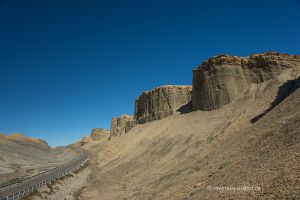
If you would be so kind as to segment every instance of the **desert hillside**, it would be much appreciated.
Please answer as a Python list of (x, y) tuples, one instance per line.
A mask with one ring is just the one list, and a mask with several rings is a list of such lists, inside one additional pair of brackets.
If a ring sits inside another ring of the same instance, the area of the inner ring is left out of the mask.
[(67, 180), (57, 183), (52, 195), (45, 191), (32, 199), (56, 199), (60, 197), (67, 199), (102, 200), (134, 199), (138, 200), (185, 199), (300, 199), (300, 169), (300, 89), (300, 56), (283, 54), (271, 52), (242, 57), (222, 55), (212, 57), (193, 70), (193, 81), (192, 86), (161, 86), (142, 93), (134, 103), (134, 116), (124, 114), (119, 117), (112, 117), (110, 135), (106, 130), (99, 128), (93, 130), (90, 137), (85, 137), (74, 145), (88, 149), (91, 153), (90, 165), (80, 173)]
[(61, 147), (59, 148), (50, 148), (46, 142), (42, 140), (30, 137), (28, 137), (18, 133), (15, 133), (10, 135), (0, 134), (0, 184), (2, 185), (19, 180), (21, 180), (25, 178), (39, 173), (69, 161), (77, 154), (70, 149)]
[[(188, 103), (182, 105), (189, 109), (181, 113), (179, 108), (177, 113), (167, 114), (159, 120), (148, 120), (150, 115), (154, 119), (160, 109), (170, 108), (163, 105), (171, 102), (165, 96), (164, 92), (161, 99), (154, 93), (152, 102), (151, 91), (144, 102), (145, 92), (139, 99), (140, 103), (146, 102), (137, 116), (144, 116), (146, 120), (137, 120), (131, 130), (112, 136), (110, 141), (101, 143), (90, 148), (93, 154), (89, 183), (80, 192), (82, 199), (143, 199), (237, 199), (248, 198), (268, 199), (299, 198), (300, 172), (300, 134), (300, 95), (299, 86), (300, 64), (299, 56), (293, 56), (270, 52), (272, 53), (256, 54), (245, 58), (220, 55), (210, 59), (194, 70), (192, 105)], [(235, 188), (245, 188), (239, 191)], [(228, 189), (224, 187), (233, 187)]]

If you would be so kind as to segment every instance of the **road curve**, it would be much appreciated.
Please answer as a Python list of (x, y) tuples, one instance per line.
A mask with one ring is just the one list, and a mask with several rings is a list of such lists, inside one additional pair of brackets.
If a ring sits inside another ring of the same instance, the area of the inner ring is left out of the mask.
[(15, 185), (5, 188), (4, 189), (0, 191), (0, 200), (10, 200), (17, 199), (33, 191), (34, 190), (43, 186), (77, 169), (81, 166), (89, 159), (89, 152), (83, 149), (78, 149), (81, 153), (79, 157), (73, 160), (69, 163), (63, 165), (47, 172), (34, 177)]

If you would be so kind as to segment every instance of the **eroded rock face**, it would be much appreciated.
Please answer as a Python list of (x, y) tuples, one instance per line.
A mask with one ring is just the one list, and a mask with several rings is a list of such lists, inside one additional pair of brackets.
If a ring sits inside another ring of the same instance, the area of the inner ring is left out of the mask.
[(188, 104), (191, 100), (192, 86), (162, 86), (154, 89), (150, 91), (143, 92), (140, 96), (135, 102), (135, 114), (136, 122), (140, 124), (164, 118), (174, 113), (182, 106)]
[(80, 143), (85, 144), (83, 143), (88, 143), (92, 141), (92, 138), (88, 136), (84, 136), (81, 140)]
[(102, 128), (94, 128), (94, 130), (93, 128), (90, 136), (92, 140), (96, 141), (100, 141), (104, 139), (107, 139), (109, 137), (110, 131), (108, 130), (106, 130)]
[(112, 118), (111, 125), (111, 130), (110, 135), (113, 136), (117, 136), (128, 132), (135, 124), (135, 120), (133, 116), (125, 115), (121, 115), (120, 117), (116, 117)]
[(222, 55), (211, 58), (204, 62), (197, 68), (193, 70), (193, 83), (192, 106), (192, 110), (210, 110), (217, 109), (227, 104), (243, 95), (244, 92), (249, 88), (251, 83), (259, 83), (276, 77), (282, 73), (285, 69), (298, 68), (299, 70), (300, 64), (300, 56), (283, 54), (275, 52), (268, 52), (261, 54), (254, 54), (248, 57), (242, 57)]

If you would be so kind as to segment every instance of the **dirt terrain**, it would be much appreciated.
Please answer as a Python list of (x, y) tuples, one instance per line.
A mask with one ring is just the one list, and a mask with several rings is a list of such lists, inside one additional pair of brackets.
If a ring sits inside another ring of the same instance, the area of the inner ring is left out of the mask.
[[(85, 172), (79, 173), (79, 178), (70, 177), (70, 184), (60, 183), (52, 195), (44, 198), (49, 199), (58, 194), (63, 194), (65, 199), (101, 199), (105, 200), (118, 199), (271, 199), (300, 199), (300, 128), (300, 98), (299, 79), (286, 82), (286, 73), (282, 77), (252, 86), (245, 97), (228, 104), (217, 110), (207, 111), (197, 111), (184, 114), (178, 113), (163, 119), (136, 126), (126, 134), (118, 137), (113, 137), (110, 141), (90, 142), (83, 146), (92, 152), (91, 163)], [(68, 191), (68, 195), (64, 195), (63, 191)]]
[[(248, 57), (241, 57), (221, 55), (213, 57), (194, 70), (192, 101), (188, 102), (190, 95), (183, 94), (185, 104), (169, 113), (173, 100), (167, 92), (154, 92), (136, 102), (134, 107), (141, 113), (132, 116), (122, 115), (121, 118), (112, 118), (112, 128), (120, 131), (109, 136), (107, 131), (102, 132), (107, 136), (102, 138), (101, 129), (97, 129), (97, 139), (87, 136), (80, 141), (70, 145), (66, 148), (79, 147), (87, 149), (91, 154), (89, 165), (79, 172), (69, 176), (34, 195), (32, 199), (53, 199), (62, 198), (66, 200), (80, 199), (85, 200), (126, 200), (196, 199), (300, 199), (300, 56), (283, 54), (275, 52), (268, 52), (261, 54), (255, 54)], [(41, 155), (53, 155), (46, 156), (44, 161), (39, 163), (49, 165), (50, 160), (61, 161), (67, 154), (66, 149), (60, 149), (60, 153), (65, 152), (54, 159), (56, 150), (50, 150), (44, 142), (35, 140), (34, 144), (39, 143), (37, 152), (44, 152), (44, 154), (38, 154), (29, 159), (43, 160)], [(2, 166), (2, 170), (7, 173), (12, 167)], [(137, 121), (138, 117), (152, 120)], [(41, 170), (41, 165), (33, 167)], [(36, 147), (31, 140), (32, 149)]]
[[(82, 199), (82, 190), (86, 188), (91, 182), (90, 180), (93, 173), (91, 170), (91, 165), (88, 161), (84, 166), (77, 170), (55, 181), (50, 185), (40, 188), (34, 193), (32, 193), (22, 198), (22, 200), (43, 200), (41, 199), (54, 200), (60, 199), (69, 200), (73, 200)], [(89, 138), (85, 137), (84, 136), (83, 140), (77, 142), (69, 146), (78, 148), (79, 147), (84, 148), (90, 150), (95, 149), (95, 147), (100, 145), (108, 139), (105, 139), (94, 141)]]
[(76, 156), (76, 152), (69, 148), (62, 147), (56, 148), (50, 148), (46, 142), (41, 140), (25, 136), (21, 134), (16, 133), (9, 135), (0, 134), (0, 185), (3, 186), (9, 183), (24, 179), (63, 164), (70, 161)]

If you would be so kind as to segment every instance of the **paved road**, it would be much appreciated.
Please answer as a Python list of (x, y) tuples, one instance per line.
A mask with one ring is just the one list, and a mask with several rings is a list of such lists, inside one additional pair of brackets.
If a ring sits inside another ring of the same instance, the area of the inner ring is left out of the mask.
[(31, 192), (36, 189), (41, 187), (46, 184), (67, 174), (77, 169), (86, 162), (89, 158), (89, 153), (85, 150), (81, 149), (77, 149), (81, 152), (79, 157), (70, 162), (70, 163), (63, 165), (48, 172), (34, 177), (21, 183), (13, 185), (4, 189), (0, 191), (0, 200), (10, 200), (17, 199), (22, 196)]

